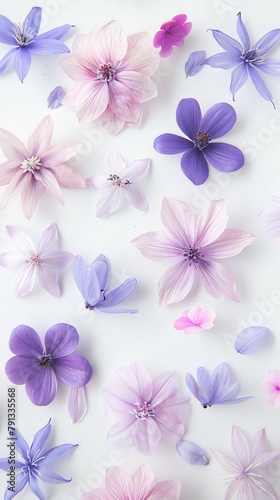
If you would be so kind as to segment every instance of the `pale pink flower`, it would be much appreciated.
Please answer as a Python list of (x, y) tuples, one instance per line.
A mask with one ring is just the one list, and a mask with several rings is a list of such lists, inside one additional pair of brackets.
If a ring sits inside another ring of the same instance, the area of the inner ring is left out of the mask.
[[(279, 500), (280, 498), (275, 490), (265, 477), (267, 466), (272, 465), (280, 458), (280, 452), (275, 451), (269, 452), (265, 433), (265, 429), (259, 430), (253, 439), (251, 446), (241, 429), (237, 426), (233, 426), (231, 438), (232, 442), (232, 448), (236, 458), (235, 460), (229, 459), (225, 457), (217, 450), (212, 450), (213, 455), (220, 465), (226, 472), (229, 477), (230, 483), (225, 494), (225, 500), (229, 500), (235, 497), (239, 500), (253, 500), (256, 498), (269, 498), (273, 500)], [(263, 496), (256, 496), (259, 492)]]
[(280, 407), (280, 371), (275, 369), (273, 369), (268, 372), (264, 384), (264, 391), (267, 397), (269, 402), (276, 407)]
[(182, 316), (176, 320), (173, 324), (174, 328), (178, 330), (184, 330), (184, 333), (188, 334), (189, 333), (195, 333), (201, 330), (207, 329), (211, 329), (214, 325), (213, 321), (216, 315), (215, 311), (211, 308), (203, 309), (200, 307), (194, 307), (183, 312)]
[(157, 95), (156, 86), (151, 79), (157, 68), (159, 61), (159, 57), (153, 49), (152, 41), (147, 32), (136, 33), (127, 37), (118, 22), (113, 20), (97, 31), (93, 31), (88, 34), (77, 36), (74, 41), (71, 54), (66, 57), (60, 57), (59, 63), (67, 74), (78, 83), (66, 95), (62, 103), (75, 107), (78, 118), (81, 122), (90, 122), (100, 117), (101, 127), (111, 134), (115, 135), (122, 129), (125, 124), (139, 126), (142, 118), (142, 104)]
[(143, 464), (131, 475), (123, 469), (116, 467), (110, 467), (106, 470), (105, 481), (105, 488), (99, 488), (87, 493), (82, 496), (82, 500), (168, 500), (178, 500), (181, 492), (181, 482), (174, 480), (163, 481), (158, 483), (156, 482), (154, 472), (149, 464)]
[(4, 153), (8, 160), (0, 165), (0, 186), (8, 185), (0, 200), (0, 209), (4, 209), (12, 203), (20, 193), (24, 215), (29, 219), (34, 215), (47, 189), (54, 196), (63, 204), (64, 202), (60, 188), (79, 188), (84, 186), (84, 182), (80, 174), (74, 171), (71, 167), (66, 165), (65, 162), (74, 156), (81, 148), (83, 144), (80, 142), (67, 142), (54, 146), (50, 146), (53, 130), (53, 121), (50, 116), (46, 116), (38, 125), (28, 140), (27, 147), (14, 135), (6, 130), (0, 128), (0, 145)]
[(190, 293), (196, 277), (200, 279), (209, 294), (218, 299), (227, 298), (238, 302), (239, 298), (236, 292), (236, 284), (233, 274), (226, 267), (215, 260), (237, 255), (247, 245), (251, 244), (255, 237), (247, 232), (237, 229), (226, 229), (228, 218), (226, 211), (226, 203), (224, 199), (212, 201), (207, 209), (203, 210), (195, 220), (192, 208), (182, 201), (164, 197), (161, 213), (161, 219), (167, 230), (166, 232), (149, 232), (139, 236), (132, 241), (145, 256), (154, 261), (167, 260), (173, 261), (174, 265), (165, 272), (159, 282), (159, 291), (160, 305), (165, 305), (181, 301)]
[(0, 254), (0, 265), (6, 268), (19, 270), (15, 285), (15, 292), (17, 297), (21, 297), (29, 293), (34, 287), (36, 275), (37, 275), (40, 285), (49, 293), (54, 296), (60, 296), (60, 289), (58, 283), (58, 276), (56, 270), (63, 268), (73, 260), (73, 256), (70, 252), (56, 249), (58, 241), (57, 226), (53, 223), (45, 229), (42, 233), (36, 249), (29, 235), (13, 226), (6, 226), (7, 232), (16, 247), (16, 251), (10, 251)]
[(122, 195), (136, 208), (141, 211), (146, 211), (148, 206), (146, 200), (139, 190), (134, 185), (134, 183), (146, 174), (150, 165), (150, 160), (146, 159), (134, 160), (127, 168), (119, 153), (112, 153), (108, 155), (107, 168), (107, 175), (94, 175), (88, 178), (87, 180), (94, 189), (102, 191), (102, 193), (96, 205), (96, 217), (105, 217), (111, 214), (117, 208)]
[(267, 209), (262, 210), (259, 216), (260, 221), (264, 224), (265, 229), (268, 235), (274, 238), (279, 238), (280, 234), (280, 188), (273, 188), (270, 193), (273, 203), (271, 206), (266, 208)]

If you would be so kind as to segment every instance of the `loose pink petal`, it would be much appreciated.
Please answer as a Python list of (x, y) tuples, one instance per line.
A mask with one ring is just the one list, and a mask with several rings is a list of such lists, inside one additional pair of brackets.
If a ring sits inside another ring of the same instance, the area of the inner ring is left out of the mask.
[(80, 423), (83, 419), (87, 411), (87, 400), (86, 395), (85, 386), (80, 387), (71, 387), (69, 396), (68, 405), (68, 412), (73, 424)]
[(57, 297), (60, 296), (60, 289), (58, 283), (58, 277), (56, 272), (50, 267), (46, 265), (42, 265), (37, 268), (38, 276), (39, 281), (41, 286), (49, 293), (53, 296)]
[(160, 305), (163, 306), (173, 303), (179, 302), (185, 298), (191, 290), (194, 282), (194, 270), (192, 266), (187, 266), (180, 262), (166, 270), (160, 279), (158, 286)]
[(22, 161), (28, 156), (26, 147), (15, 135), (9, 132), (4, 129), (0, 129), (0, 144), (4, 154), (9, 160), (17, 162), (17, 164), (21, 164)]
[(30, 157), (35, 156), (40, 159), (46, 152), (49, 148), (53, 132), (53, 119), (49, 116), (45, 116), (47, 117), (43, 118), (30, 137), (27, 144), (27, 148), (28, 152), (27, 156)]
[(34, 287), (35, 279), (35, 267), (31, 266), (26, 266), (26, 268), (19, 273), (16, 279), (15, 284), (15, 292), (17, 297), (22, 297), (29, 293), (33, 288)]

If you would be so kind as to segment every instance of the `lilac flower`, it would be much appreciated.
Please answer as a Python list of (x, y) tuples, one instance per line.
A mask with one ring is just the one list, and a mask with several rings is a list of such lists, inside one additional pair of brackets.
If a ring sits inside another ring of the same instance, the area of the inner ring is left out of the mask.
[(36, 249), (30, 236), (22, 231), (13, 226), (6, 226), (6, 230), (13, 242), (17, 250), (16, 252), (10, 251), (0, 254), (0, 265), (10, 269), (16, 269), (20, 271), (17, 278), (15, 286), (15, 292), (17, 297), (21, 297), (29, 293), (34, 288), (35, 279), (37, 274), (41, 286), (49, 293), (54, 296), (60, 296), (60, 289), (58, 283), (58, 276), (55, 270), (63, 268), (73, 260), (73, 255), (69, 252), (55, 249), (57, 245), (58, 239), (57, 229), (55, 224), (50, 224), (42, 233), (38, 245)]
[[(56, 446), (46, 451), (47, 442), (51, 431), (50, 419), (47, 424), (35, 434), (30, 448), (19, 431), (15, 428), (15, 445), (21, 456), (23, 461), (15, 460), (15, 469), (20, 471), (15, 475), (15, 486), (13, 491), (7, 487), (3, 500), (10, 500), (16, 496), (28, 484), (33, 494), (40, 500), (46, 498), (40, 488), (38, 480), (39, 479), (47, 483), (59, 484), (72, 481), (70, 479), (66, 479), (49, 469), (48, 465), (55, 462), (68, 455), (78, 445), (66, 444)], [(8, 473), (11, 471), (11, 464), (7, 457), (0, 459), (0, 468)]]
[(276, 407), (280, 407), (280, 370), (274, 369), (270, 370), (266, 376), (264, 384), (264, 391), (268, 399), (269, 403)]
[(195, 398), (199, 400), (204, 408), (210, 407), (216, 404), (233, 404), (242, 402), (252, 398), (252, 396), (237, 398), (239, 392), (240, 386), (239, 382), (231, 383), (231, 374), (229, 365), (226, 363), (220, 363), (214, 370), (211, 376), (209, 374), (207, 370), (203, 367), (197, 368), (197, 382), (190, 373), (186, 373), (186, 383), (189, 389), (195, 397)]
[(124, 470), (118, 467), (110, 467), (106, 470), (105, 481), (105, 488), (98, 488), (82, 496), (82, 500), (148, 500), (178, 500), (181, 492), (181, 483), (178, 481), (170, 480), (157, 483), (152, 469), (149, 464), (143, 464), (131, 475)]
[(154, 142), (154, 149), (160, 153), (174, 155), (172, 154), (184, 153), (181, 159), (181, 168), (184, 174), (196, 185), (201, 185), (206, 181), (209, 175), (209, 170), (208, 163), (218, 170), (225, 172), (231, 172), (240, 169), (244, 164), (244, 157), (242, 152), (236, 147), (229, 144), (218, 142), (212, 142), (212, 140), (223, 136), (231, 130), (236, 120), (236, 113), (232, 106), (226, 103), (220, 103), (216, 104), (209, 109), (203, 117), (202, 116), (199, 104), (195, 99), (189, 98), (180, 100), (177, 108), (176, 115), (177, 125), (188, 138), (169, 133), (165, 133), (157, 137)]
[(120, 201), (122, 195), (137, 209), (141, 211), (146, 211), (148, 206), (144, 197), (134, 185), (135, 181), (141, 179), (148, 171), (150, 164), (150, 159), (134, 160), (127, 168), (119, 153), (112, 153), (108, 156), (107, 167), (107, 175), (94, 175), (86, 179), (95, 190), (101, 190), (102, 192), (101, 196), (98, 201), (96, 207), (96, 217), (105, 217), (111, 214), (117, 207)]
[(65, 92), (62, 86), (58, 86), (53, 89), (53, 90), (49, 95), (47, 100), (48, 106), (51, 109), (55, 109), (61, 106), (62, 105), (62, 101), (65, 95)]
[(54, 55), (71, 52), (67, 46), (60, 41), (68, 32), (72, 26), (67, 24), (38, 35), (41, 23), (42, 11), (41, 7), (33, 7), (24, 20), (22, 25), (14, 23), (4, 16), (0, 14), (0, 23), (1, 27), (0, 42), (14, 47), (4, 56), (0, 62), (0, 74), (4, 73), (14, 55), (14, 67), (19, 79), (23, 82), (29, 71), (31, 64), (31, 52), (43, 55)]
[(152, 260), (161, 261), (171, 260), (175, 264), (164, 273), (159, 282), (159, 296), (161, 306), (181, 301), (190, 293), (196, 277), (201, 280), (209, 294), (217, 298), (228, 298), (238, 302), (239, 298), (236, 292), (236, 285), (232, 273), (224, 266), (214, 260), (237, 255), (247, 245), (253, 242), (254, 236), (241, 230), (235, 229), (226, 229), (228, 219), (225, 200), (212, 201), (207, 209), (203, 210), (195, 220), (194, 215), (190, 207), (182, 201), (169, 198), (164, 198), (162, 206), (161, 217), (163, 224), (167, 227), (167, 232), (149, 232), (139, 236), (132, 241), (144, 255)]
[(90, 310), (98, 310), (104, 313), (137, 313), (138, 311), (133, 309), (114, 308), (133, 292), (138, 281), (134, 278), (129, 278), (116, 288), (110, 291), (107, 290), (106, 285), (108, 277), (109, 267), (109, 263), (106, 257), (101, 254), (95, 259), (91, 265), (86, 265), (81, 256), (76, 256), (73, 265), (73, 273), (75, 281), (85, 301), (85, 307)]
[(188, 15), (182, 14), (174, 16), (171, 20), (164, 23), (160, 26), (160, 30), (155, 35), (153, 40), (153, 44), (155, 48), (161, 47), (159, 54), (160, 56), (165, 57), (169, 56), (173, 51), (173, 46), (182, 46), (184, 43), (184, 39), (190, 32), (192, 28), (192, 22), (186, 22)]
[(121, 368), (116, 372), (114, 381), (102, 391), (109, 415), (115, 422), (109, 431), (108, 438), (114, 438), (126, 444), (133, 445), (140, 453), (153, 454), (159, 442), (168, 442), (175, 443), (184, 435), (184, 427), (183, 423), (187, 416), (189, 408), (188, 398), (177, 391), (176, 371), (167, 371), (152, 380), (143, 366), (134, 362), (127, 368)]
[(269, 236), (273, 238), (279, 238), (280, 234), (280, 188), (273, 188), (270, 192), (273, 203), (271, 206), (261, 211), (259, 215), (259, 219), (264, 225), (266, 231)]
[(244, 85), (249, 75), (256, 89), (263, 98), (271, 101), (274, 106), (273, 98), (265, 83), (260, 75), (260, 71), (270, 75), (280, 75), (280, 61), (273, 58), (267, 57), (268, 53), (276, 44), (279, 40), (280, 36), (280, 29), (275, 29), (269, 32), (259, 39), (255, 44), (251, 45), (249, 34), (241, 18), (240, 11), (237, 16), (237, 24), (236, 28), (241, 42), (232, 38), (219, 30), (211, 30), (215, 39), (225, 52), (219, 53), (206, 59), (203, 63), (215, 68), (229, 69), (234, 68), (231, 77), (230, 89), (234, 101), (236, 92)]
[(20, 325), (13, 330), (10, 337), (9, 346), (15, 356), (9, 359), (6, 364), (5, 369), (7, 376), (12, 383), (21, 385), (25, 384), (26, 393), (34, 405), (43, 406), (48, 405), (55, 397), (57, 390), (57, 378), (70, 387), (81, 387), (88, 383), (91, 378), (93, 371), (91, 366), (87, 359), (80, 355), (73, 353), (79, 342), (79, 337), (78, 333), (74, 327), (65, 323), (59, 323), (49, 328), (45, 336), (45, 345), (44, 347), (36, 331), (30, 327), (25, 325)]
[(233, 426), (231, 435), (232, 447), (235, 457), (234, 461), (225, 457), (218, 450), (211, 450), (215, 458), (219, 464), (226, 472), (230, 482), (225, 494), (225, 498), (229, 500), (237, 494), (236, 498), (246, 500), (258, 498), (268, 498), (272, 500), (279, 500), (279, 496), (275, 490), (265, 477), (267, 470), (267, 466), (272, 465), (280, 458), (280, 452), (272, 451), (268, 451), (267, 441), (264, 429), (259, 430), (253, 439), (251, 446), (242, 430), (237, 426)]
[(184, 333), (188, 334), (189, 333), (195, 333), (201, 330), (207, 329), (211, 329), (214, 325), (213, 321), (216, 315), (215, 311), (211, 308), (203, 309), (200, 307), (194, 307), (183, 312), (181, 317), (176, 320), (173, 324), (174, 328), (178, 330), (184, 330)]

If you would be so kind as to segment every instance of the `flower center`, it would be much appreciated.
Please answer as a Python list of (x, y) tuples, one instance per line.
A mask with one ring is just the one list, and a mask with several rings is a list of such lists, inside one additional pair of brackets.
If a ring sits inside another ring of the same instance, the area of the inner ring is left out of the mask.
[(43, 355), (39, 357), (37, 357), (37, 362), (41, 368), (45, 368), (51, 364), (52, 362), (51, 354), (47, 354), (49, 355)]
[(31, 264), (32, 267), (37, 267), (41, 265), (42, 263), (42, 262), (38, 254), (35, 255), (30, 257), (31, 258), (27, 261), (26, 262), (30, 264)]
[(196, 248), (192, 245), (188, 245), (190, 246), (187, 248), (183, 248), (183, 255), (186, 261), (187, 259), (188, 261), (189, 266), (190, 265), (194, 264), (198, 264), (200, 259), (204, 257), (204, 256), (200, 249)]
[(154, 417), (155, 416), (155, 412), (150, 403), (144, 402), (143, 404), (135, 403), (135, 406), (138, 408), (134, 408), (133, 411), (129, 412), (135, 415), (136, 419), (143, 420), (147, 420), (149, 416), (150, 417)]
[(107, 83), (114, 79), (116, 74), (116, 69), (117, 65), (114, 67), (111, 62), (105, 62), (100, 64), (100, 68), (98, 69), (97, 70), (97, 78), (102, 81)]
[(41, 163), (40, 159), (36, 156), (32, 156), (29, 158), (27, 158), (21, 163), (20, 168), (22, 168), (24, 172), (24, 173), (29, 172), (33, 174), (34, 174), (35, 171), (40, 169), (41, 165)]
[(194, 142), (194, 146), (201, 150), (207, 147), (211, 139), (207, 133), (202, 131), (199, 131), (196, 136), (193, 142)]
[(110, 175), (107, 179), (107, 180), (112, 181), (112, 185), (115, 186), (119, 187), (123, 187), (123, 186), (131, 184), (132, 183), (128, 180), (122, 181), (120, 177), (118, 175), (114, 174), (110, 174)]
[(32, 39), (34, 38), (35, 32), (34, 28), (30, 27), (28, 27), (25, 31), (25, 33), (20, 24), (13, 23), (13, 32), (12, 36), (21, 47), (22, 47), (31, 43), (35, 40)]
[(264, 55), (261, 55), (259, 49), (254, 48), (250, 48), (246, 53), (241, 55), (241, 59), (244, 60), (242, 61), (248, 64), (262, 64), (265, 60), (265, 59)]

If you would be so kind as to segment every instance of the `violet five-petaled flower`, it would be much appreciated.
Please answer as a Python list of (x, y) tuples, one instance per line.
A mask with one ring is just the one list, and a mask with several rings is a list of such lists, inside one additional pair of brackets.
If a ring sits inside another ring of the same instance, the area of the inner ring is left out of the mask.
[(270, 75), (280, 75), (280, 61), (276, 59), (268, 57), (268, 54), (274, 47), (280, 38), (280, 29), (275, 29), (270, 31), (260, 38), (255, 44), (251, 45), (249, 34), (242, 20), (240, 11), (237, 16), (237, 23), (236, 27), (240, 42), (233, 38), (218, 30), (211, 30), (215, 39), (225, 52), (219, 53), (208, 58), (204, 62), (212, 67), (217, 68), (230, 69), (234, 68), (231, 77), (230, 89), (234, 101), (236, 92), (245, 84), (249, 75), (255, 87), (261, 96), (265, 99), (271, 101), (274, 106), (273, 98), (264, 81), (260, 75), (260, 71)]
[(160, 26), (160, 30), (156, 33), (153, 40), (153, 44), (155, 48), (162, 47), (159, 53), (161, 57), (166, 57), (170, 55), (173, 51), (173, 46), (182, 46), (184, 43), (184, 39), (190, 32), (192, 28), (192, 22), (186, 22), (188, 16), (184, 14), (180, 14), (175, 16), (171, 20), (164, 23)]
[(60, 289), (56, 269), (62, 269), (73, 260), (73, 255), (69, 252), (56, 249), (58, 238), (56, 225), (53, 223), (45, 229), (42, 233), (36, 249), (29, 235), (13, 226), (6, 226), (6, 230), (18, 251), (10, 251), (0, 254), (0, 265), (6, 268), (20, 270), (15, 285), (15, 292), (17, 297), (21, 297), (26, 295), (33, 289), (35, 281), (37, 275), (40, 284), (47, 292), (56, 297), (60, 295)]
[(106, 470), (105, 479), (105, 488), (98, 488), (93, 491), (86, 493), (82, 496), (82, 500), (149, 500), (155, 499), (166, 500), (178, 500), (181, 492), (181, 483), (175, 480), (171, 480), (156, 482), (154, 472), (149, 464), (143, 464), (131, 475), (123, 469), (118, 467), (110, 467)]
[(9, 342), (10, 349), (15, 356), (9, 359), (6, 364), (5, 369), (7, 376), (12, 383), (21, 385), (25, 384), (26, 393), (33, 404), (40, 406), (48, 405), (54, 398), (57, 392), (57, 378), (70, 387), (81, 387), (88, 383), (92, 376), (93, 370), (90, 364), (86, 358), (80, 355), (74, 353), (79, 341), (79, 336), (77, 330), (71, 325), (64, 323), (60, 323), (54, 325), (47, 330), (45, 337), (44, 347), (39, 336), (33, 328), (25, 325), (19, 325), (12, 331)]
[(231, 437), (232, 447), (235, 456), (235, 460), (226, 457), (216, 450), (211, 450), (215, 458), (219, 464), (226, 473), (230, 483), (227, 488), (225, 495), (225, 499), (237, 498), (246, 500), (258, 498), (268, 498), (272, 500), (279, 500), (279, 496), (267, 478), (268, 466), (273, 466), (280, 456), (280, 452), (274, 451), (268, 451), (268, 447), (265, 429), (260, 429), (254, 437), (251, 446), (247, 438), (241, 429), (235, 425), (232, 429)]
[(184, 174), (196, 185), (201, 185), (206, 181), (209, 175), (209, 164), (220, 171), (227, 172), (235, 171), (241, 168), (244, 164), (244, 156), (240, 149), (230, 144), (219, 142), (212, 142), (212, 140), (223, 136), (232, 129), (236, 121), (236, 113), (232, 106), (226, 103), (219, 103), (214, 105), (202, 116), (201, 110), (198, 101), (192, 98), (187, 98), (180, 101), (177, 107), (176, 114), (176, 120), (179, 127), (188, 138), (169, 133), (165, 133), (157, 137), (154, 141), (154, 149), (160, 153), (174, 155), (172, 154), (184, 153), (181, 159), (181, 168)]
[[(39, 480), (48, 483), (59, 484), (72, 481), (70, 479), (66, 479), (49, 469), (48, 465), (60, 460), (69, 454), (77, 445), (67, 444), (59, 445), (47, 450), (46, 449), (47, 442), (51, 432), (51, 425), (50, 421), (34, 435), (33, 441), (30, 448), (17, 428), (14, 432), (14, 440), (16, 449), (20, 453), (22, 460), (16, 459), (14, 463), (14, 470), (18, 471), (15, 476), (15, 485), (12, 487), (8, 485), (4, 496), (4, 500), (10, 500), (16, 496), (27, 484), (35, 496), (40, 500), (44, 500), (45, 497), (39, 485)], [(10, 459), (6, 458), (0, 458), (0, 468), (8, 473), (11, 473), (11, 466)]]
[(136, 362), (127, 367), (121, 368), (115, 373), (114, 381), (103, 390), (103, 396), (105, 400), (108, 416), (114, 420), (114, 424), (109, 430), (108, 437), (133, 446), (139, 451), (147, 455), (154, 453), (159, 442), (176, 443), (184, 435), (184, 422), (188, 415), (189, 409), (189, 398), (177, 391), (177, 376), (175, 371), (166, 371), (152, 380), (145, 368)]
[(199, 400), (203, 408), (211, 407), (216, 404), (231, 404), (240, 403), (252, 398), (252, 396), (237, 398), (240, 388), (239, 382), (231, 383), (231, 373), (229, 365), (225, 362), (220, 364), (216, 367), (210, 376), (209, 373), (204, 367), (199, 367), (197, 370), (197, 380), (189, 373), (186, 374), (186, 383), (189, 389), (195, 397), (195, 398)]
[(96, 217), (105, 217), (111, 214), (117, 208), (122, 195), (136, 208), (141, 211), (147, 210), (147, 201), (140, 191), (135, 187), (134, 183), (140, 179), (148, 172), (150, 164), (150, 159), (141, 159), (133, 161), (130, 165), (126, 166), (119, 153), (110, 153), (107, 162), (107, 175), (93, 175), (86, 180), (95, 190), (100, 190), (102, 193), (96, 205)]
[(210, 202), (209, 207), (200, 212), (196, 220), (192, 208), (182, 201), (164, 197), (161, 213), (161, 219), (167, 231), (163, 232), (156, 231), (144, 233), (131, 241), (141, 252), (146, 257), (155, 261), (170, 261), (174, 263), (162, 276), (158, 284), (160, 304), (165, 305), (181, 301), (189, 294), (196, 278), (200, 279), (209, 294), (218, 299), (225, 298), (238, 302), (239, 298), (236, 292), (236, 284), (233, 274), (223, 265), (215, 260), (236, 255), (246, 246), (250, 244), (254, 239), (253, 235), (242, 230), (226, 228), (228, 219), (225, 199), (217, 200)]
[(60, 41), (68, 32), (72, 26), (68, 24), (63, 25), (39, 35), (38, 34), (40, 27), (42, 15), (42, 7), (33, 7), (24, 20), (22, 24), (14, 23), (4, 16), (0, 14), (0, 24), (1, 28), (0, 35), (0, 43), (6, 44), (14, 47), (7, 52), (0, 62), (0, 75), (4, 72), (14, 56), (14, 67), (19, 79), (23, 82), (30, 69), (31, 63), (31, 53), (36, 53), (42, 55), (56, 55), (70, 52), (67, 46)]
[(101, 253), (93, 262), (91, 265), (86, 265), (81, 256), (76, 256), (73, 263), (73, 275), (78, 288), (80, 291), (85, 301), (85, 307), (90, 310), (98, 310), (104, 313), (131, 313), (133, 314), (139, 312), (135, 309), (115, 308), (120, 303), (133, 292), (137, 284), (137, 280), (134, 278), (127, 278), (121, 285), (110, 291), (106, 287), (109, 271), (109, 263), (107, 258)]
[(0, 199), (0, 210), (4, 209), (14, 201), (17, 195), (21, 195), (22, 206), (24, 214), (27, 219), (31, 219), (38, 207), (46, 191), (53, 195), (64, 205), (64, 201), (61, 192), (61, 188), (77, 188), (84, 187), (84, 182), (79, 173), (75, 171), (69, 166), (64, 163), (74, 156), (81, 148), (83, 143), (74, 141), (62, 143), (55, 146), (51, 146), (51, 141), (53, 130), (53, 121), (50, 116), (46, 116), (38, 125), (28, 140), (27, 147), (14, 135), (6, 130), (0, 128), (0, 145), (4, 153), (8, 160), (0, 165), (0, 186), (7, 186)]

